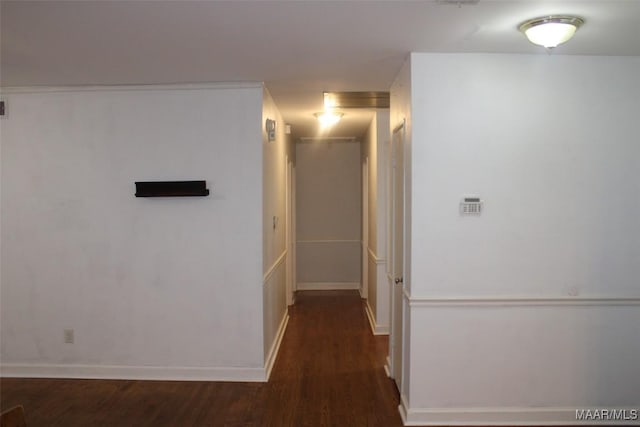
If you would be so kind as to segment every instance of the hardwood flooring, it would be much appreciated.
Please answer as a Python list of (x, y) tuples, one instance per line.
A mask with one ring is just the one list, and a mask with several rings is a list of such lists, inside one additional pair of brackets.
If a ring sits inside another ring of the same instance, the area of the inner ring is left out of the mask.
[(360, 297), (356, 291), (310, 291), (298, 293), (296, 305), (290, 309), (290, 320), (269, 383), (253, 383), (37, 379), (22, 379), (4, 378), (0, 380), (0, 407), (4, 409), (19, 404), (24, 405), (28, 427), (143, 426), (163, 427), (202, 426), (374, 426), (394, 427), (402, 425), (397, 408), (399, 400), (395, 387), (383, 370), (388, 344), (387, 336), (373, 336), (369, 328)]

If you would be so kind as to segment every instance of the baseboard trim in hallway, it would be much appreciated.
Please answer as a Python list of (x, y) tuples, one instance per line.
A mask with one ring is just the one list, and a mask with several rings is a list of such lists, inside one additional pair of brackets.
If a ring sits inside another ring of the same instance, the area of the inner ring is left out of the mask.
[(376, 321), (371, 308), (369, 304), (369, 300), (366, 300), (365, 305), (365, 309), (371, 330), (374, 335), (389, 335), (389, 330), (388, 326), (382, 325), (378, 325)]
[(299, 282), (296, 289), (299, 291), (326, 290), (359, 290), (361, 286), (359, 282)]
[[(473, 408), (425, 408), (411, 409), (408, 404), (404, 395), (402, 394), (398, 408), (404, 426), (562, 426), (589, 425), (621, 425), (620, 420), (598, 420), (576, 421), (576, 408), (556, 407), (535, 408), (517, 407)], [(640, 425), (637, 421), (626, 421), (624, 425)], [(633, 409), (627, 408), (625, 413), (630, 414)]]
[(265, 380), (268, 381), (270, 377), (276, 359), (288, 324), (289, 319), (289, 315), (287, 310), (280, 324), (274, 341), (265, 362)]
[(152, 381), (217, 381), (240, 382), (265, 382), (265, 371), (263, 367), (250, 368), (246, 367), (241, 368), (227, 367), (178, 367), (144, 366), (104, 365), (69, 364), (21, 364), (8, 363), (0, 365), (0, 377), (5, 378), (47, 378), (93, 380), (129, 380)]

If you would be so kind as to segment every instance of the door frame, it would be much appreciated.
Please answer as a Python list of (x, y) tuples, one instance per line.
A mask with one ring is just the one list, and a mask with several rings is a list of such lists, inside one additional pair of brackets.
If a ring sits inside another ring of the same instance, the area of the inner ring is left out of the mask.
[[(388, 371), (390, 377), (394, 379), (400, 392), (402, 388), (402, 382), (404, 371), (403, 355), (404, 333), (405, 328), (403, 311), (404, 303), (403, 299), (405, 286), (403, 282), (396, 284), (395, 279), (403, 279), (405, 270), (405, 253), (402, 254), (401, 271), (397, 272), (396, 247), (397, 216), (396, 201), (398, 195), (396, 191), (396, 168), (401, 166), (402, 192), (401, 196), (402, 212), (400, 220), (402, 220), (402, 246), (403, 253), (406, 234), (406, 211), (406, 171), (405, 164), (406, 118), (401, 123), (393, 129), (390, 141), (390, 146), (388, 162), (388, 177), (387, 181), (389, 197), (387, 201), (388, 211), (388, 237), (387, 244), (389, 259), (387, 266), (387, 276), (389, 287), (390, 314)], [(399, 149), (403, 160), (399, 166), (396, 158)]]
[(296, 270), (295, 266), (296, 260), (295, 231), (295, 169), (292, 161), (286, 155), (285, 162), (285, 214), (286, 218), (285, 239), (285, 244), (287, 253), (286, 260), (286, 302), (287, 306), (295, 304), (296, 278)]
[(368, 200), (369, 186), (369, 158), (365, 157), (362, 163), (362, 183), (361, 187), (362, 195), (362, 215), (361, 260), (362, 265), (360, 294), (361, 298), (366, 299), (368, 298), (368, 258), (369, 236), (368, 232), (369, 226), (369, 204)]

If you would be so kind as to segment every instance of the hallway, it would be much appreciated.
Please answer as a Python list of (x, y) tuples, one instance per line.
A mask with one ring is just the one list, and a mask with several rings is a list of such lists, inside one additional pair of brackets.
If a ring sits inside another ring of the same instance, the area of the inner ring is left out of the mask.
[(29, 427), (47, 426), (193, 426), (401, 426), (396, 389), (382, 368), (387, 354), (387, 336), (372, 336), (358, 291), (310, 291), (297, 293), (296, 305), (290, 309), (290, 320), (269, 383), (253, 383), (87, 380), (37, 379), (2, 378), (0, 388), (1, 406), (3, 410), (17, 404), (24, 405)]

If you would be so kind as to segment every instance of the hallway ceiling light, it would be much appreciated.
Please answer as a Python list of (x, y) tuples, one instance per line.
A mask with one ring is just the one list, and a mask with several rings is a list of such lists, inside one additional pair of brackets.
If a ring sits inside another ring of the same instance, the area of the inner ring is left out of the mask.
[(320, 124), (322, 128), (333, 126), (341, 120), (343, 113), (339, 113), (331, 111), (326, 111), (320, 112), (314, 114)]
[(580, 26), (584, 23), (584, 20), (578, 17), (562, 15), (555, 15), (553, 16), (541, 17), (529, 20), (523, 23), (519, 26), (519, 30), (524, 33), (531, 43), (542, 46), (546, 48), (553, 48), (569, 40)]

